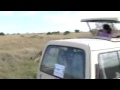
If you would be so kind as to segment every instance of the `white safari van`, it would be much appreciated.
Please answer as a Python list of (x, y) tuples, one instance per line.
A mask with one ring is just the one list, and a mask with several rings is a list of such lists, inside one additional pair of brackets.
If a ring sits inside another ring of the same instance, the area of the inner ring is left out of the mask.
[[(120, 38), (114, 38), (93, 37), (83, 37), (85, 38), (66, 39), (61, 40), (57, 40), (49, 41), (44, 48), (39, 65), (37, 79), (119, 79), (120, 77)], [(117, 20), (108, 19), (114, 22)], [(106, 20), (107, 22), (107, 19)]]

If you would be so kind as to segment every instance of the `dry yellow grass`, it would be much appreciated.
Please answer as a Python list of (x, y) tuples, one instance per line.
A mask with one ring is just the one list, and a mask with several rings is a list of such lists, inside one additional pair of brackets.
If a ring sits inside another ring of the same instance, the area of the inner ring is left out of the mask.
[(50, 40), (62, 39), (71, 38), (75, 38), (81, 36), (89, 36), (92, 34), (88, 33), (70, 33), (72, 34), (64, 35), (50, 35), (40, 34), (24, 35), (12, 35), (0, 36), (0, 78), (3, 79), (32, 79), (36, 78), (38, 66), (38, 63), (34, 63), (34, 60), (30, 59), (36, 56), (35, 55), (41, 51), (46, 43)]

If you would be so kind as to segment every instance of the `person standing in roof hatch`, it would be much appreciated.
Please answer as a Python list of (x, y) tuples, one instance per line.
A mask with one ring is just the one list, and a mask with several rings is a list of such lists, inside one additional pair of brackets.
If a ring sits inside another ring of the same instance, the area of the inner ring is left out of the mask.
[(98, 31), (97, 36), (104, 37), (110, 37), (111, 39), (112, 35), (112, 30), (108, 24), (104, 24), (103, 27), (103, 29)]

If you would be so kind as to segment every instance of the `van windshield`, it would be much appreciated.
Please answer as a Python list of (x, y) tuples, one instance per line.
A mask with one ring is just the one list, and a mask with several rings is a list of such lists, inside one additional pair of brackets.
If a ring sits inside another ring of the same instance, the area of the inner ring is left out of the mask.
[(47, 74), (54, 76), (58, 78), (69, 79), (84, 79), (85, 77), (85, 54), (84, 50), (71, 47), (55, 46), (48, 46), (43, 57), (42, 63), (41, 64), (40, 71), (41, 71)]
[(99, 62), (100, 74), (100, 78), (103, 79), (115, 79), (120, 78), (120, 51), (116, 51), (114, 52), (104, 53), (99, 55)]

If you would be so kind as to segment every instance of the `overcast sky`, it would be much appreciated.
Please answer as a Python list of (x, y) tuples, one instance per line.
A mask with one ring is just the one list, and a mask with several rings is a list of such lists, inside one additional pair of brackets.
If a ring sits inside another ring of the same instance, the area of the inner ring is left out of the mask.
[[(75, 31), (73, 30), (78, 29), (82, 31), (88, 31), (88, 28), (86, 23), (80, 23), (80, 20), (84, 18), (90, 18), (107, 17), (120, 17), (120, 11), (0, 11), (0, 32), (9, 33), (38, 33), (45, 32), (58, 31), (62, 32), (67, 30), (71, 31)], [(94, 25), (91, 26), (94, 27)]]

